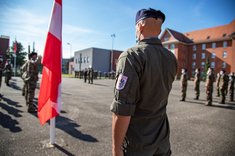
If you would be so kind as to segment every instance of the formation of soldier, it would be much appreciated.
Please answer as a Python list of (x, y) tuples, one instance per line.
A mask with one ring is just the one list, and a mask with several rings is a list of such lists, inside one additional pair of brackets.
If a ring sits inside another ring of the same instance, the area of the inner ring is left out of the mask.
[[(217, 97), (221, 97), (220, 104), (225, 104), (226, 96), (229, 95), (229, 101), (234, 101), (234, 85), (235, 77), (234, 72), (228, 75), (225, 70), (221, 70), (220, 73), (217, 74), (216, 83), (216, 95)], [(205, 105), (210, 106), (212, 105), (213, 96), (213, 84), (215, 81), (215, 77), (214, 73), (213, 68), (208, 68), (206, 79), (205, 88), (206, 86), (206, 99), (207, 101)], [(181, 76), (181, 80), (180, 78), (181, 84), (181, 90), (182, 96), (180, 100), (181, 101), (185, 101), (187, 89), (187, 82), (188, 78), (187, 73), (187, 69), (182, 69)], [(198, 67), (195, 71), (194, 82), (195, 98), (193, 99), (197, 100), (199, 99), (200, 93), (200, 77), (201, 77), (199, 68)]]
[(28, 112), (33, 113), (37, 111), (37, 109), (33, 102), (35, 94), (35, 90), (37, 85), (38, 77), (38, 66), (37, 57), (37, 53), (33, 52), (29, 55), (29, 58), (24, 64), (21, 68), (22, 78), (24, 82), (23, 88), (22, 91), (22, 95), (25, 96), (26, 102), (27, 107), (28, 105)]

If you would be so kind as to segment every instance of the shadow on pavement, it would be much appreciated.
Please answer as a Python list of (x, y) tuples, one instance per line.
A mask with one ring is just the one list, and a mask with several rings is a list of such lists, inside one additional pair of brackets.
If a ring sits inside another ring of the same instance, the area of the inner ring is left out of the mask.
[(55, 149), (56, 148), (67, 156), (75, 156), (75, 155), (71, 153), (57, 144), (54, 144)]
[[(68, 118), (62, 116), (58, 116), (57, 118), (56, 116), (56, 128), (57, 128), (65, 132), (73, 137), (74, 137), (81, 140), (89, 142), (98, 142), (98, 140), (92, 136), (88, 134), (84, 134), (75, 128), (80, 127), (80, 125), (79, 125), (72, 120)], [(37, 113), (29, 113), (32, 115), (36, 117), (37, 117)], [(47, 123), (50, 124), (49, 120)]]
[(98, 142), (98, 140), (92, 136), (88, 134), (84, 134), (75, 128), (80, 127), (80, 125), (79, 125), (73, 121), (67, 118), (62, 116), (58, 116), (56, 121), (56, 128), (58, 128), (62, 130), (72, 136), (81, 140), (89, 142)]
[(14, 133), (22, 131), (22, 129), (20, 129), (22, 128), (15, 126), (19, 124), (17, 120), (12, 119), (9, 115), (5, 114), (4, 115), (1, 111), (0, 114), (0, 120), (1, 118), (0, 123), (0, 125), (5, 128), (9, 129), (10, 131)]
[(18, 102), (15, 102), (11, 100), (4, 97), (2, 97), (2, 100), (6, 102), (7, 103), (0, 102), (1, 106), (0, 104), (0, 107), (8, 112), (8, 114), (10, 114), (16, 117), (22, 117), (22, 115), (20, 113), (24, 112), (20, 110), (10, 106), (20, 107), (16, 104), (18, 104)]
[(11, 87), (16, 90), (22, 90), (21, 87), (18, 86), (16, 82), (12, 82), (11, 80), (10, 84), (10, 88)]

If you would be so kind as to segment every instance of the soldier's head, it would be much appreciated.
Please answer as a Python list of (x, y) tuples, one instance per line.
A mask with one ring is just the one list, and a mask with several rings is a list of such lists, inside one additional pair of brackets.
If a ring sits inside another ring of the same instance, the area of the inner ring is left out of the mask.
[(200, 73), (200, 68), (196, 68), (195, 71), (196, 73)]
[(35, 61), (37, 58), (37, 53), (36, 52), (33, 52), (30, 54), (30, 58)]
[(227, 72), (223, 69), (220, 71), (220, 75), (226, 74), (224, 73)]
[(152, 37), (156, 37), (160, 34), (162, 25), (165, 20), (165, 16), (160, 10), (156, 10), (151, 8), (147, 9), (142, 9), (137, 12), (136, 17), (136, 38), (138, 41), (142, 40), (146, 38)]
[(214, 73), (213, 72), (213, 68), (209, 67), (211, 68), (208, 68), (207, 73), (208, 74)]

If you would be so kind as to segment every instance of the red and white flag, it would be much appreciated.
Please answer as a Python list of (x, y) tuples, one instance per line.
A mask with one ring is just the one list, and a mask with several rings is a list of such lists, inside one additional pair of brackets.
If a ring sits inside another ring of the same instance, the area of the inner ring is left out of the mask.
[(45, 123), (50, 119), (55, 117), (60, 114), (61, 104), (61, 85), (62, 55), (62, 0), (54, 0), (54, 3), (48, 32), (45, 46), (44, 53), (42, 60), (43, 68), (42, 74), (42, 78), (39, 95), (38, 100), (38, 117), (42, 126)]
[(17, 50), (17, 41), (15, 39), (15, 42), (13, 44), (13, 50), (15, 54)]

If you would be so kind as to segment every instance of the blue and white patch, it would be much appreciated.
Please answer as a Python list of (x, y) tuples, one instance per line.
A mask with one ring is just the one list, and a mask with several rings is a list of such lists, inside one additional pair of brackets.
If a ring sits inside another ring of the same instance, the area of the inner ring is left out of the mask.
[(124, 89), (125, 86), (128, 79), (128, 77), (123, 75), (124, 74), (120, 74), (118, 78), (118, 80), (116, 84), (116, 88), (117, 90), (121, 90)]

